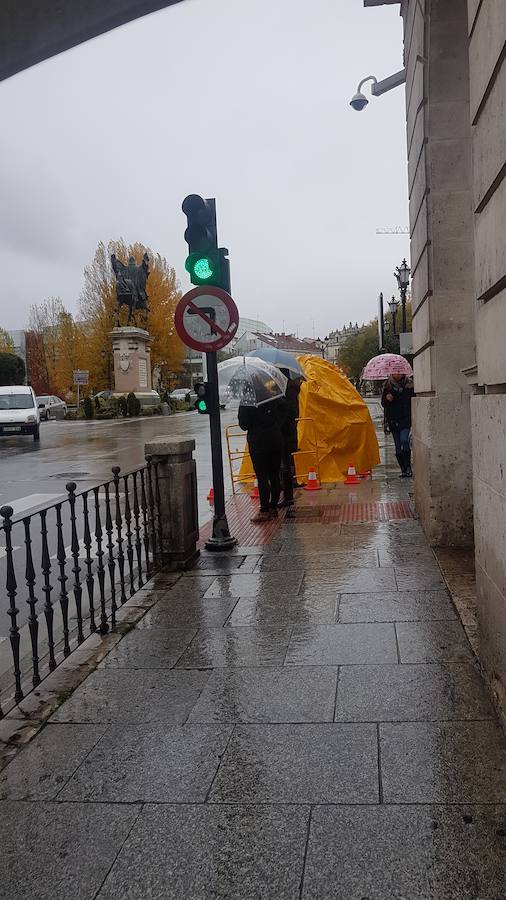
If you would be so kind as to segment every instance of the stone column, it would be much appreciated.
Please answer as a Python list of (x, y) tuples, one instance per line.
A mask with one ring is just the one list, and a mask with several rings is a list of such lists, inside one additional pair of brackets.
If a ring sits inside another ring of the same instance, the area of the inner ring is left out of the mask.
[(197, 495), (196, 464), (193, 455), (196, 441), (175, 436), (171, 438), (158, 438), (145, 444), (145, 456), (158, 464), (159, 508), (162, 542), (162, 553), (164, 565), (174, 570), (190, 568), (199, 556), (197, 545), (199, 535)]
[(469, 74), (466, 0), (411, 0), (403, 5), (407, 62), (407, 123), (410, 208), (415, 397), (413, 404), (413, 433), (416, 507), (425, 531), (432, 545), (470, 545), (473, 539), (471, 425), (470, 416), (470, 388), (463, 371), (474, 363), (473, 209), (472, 204), (471, 136), (469, 109)]

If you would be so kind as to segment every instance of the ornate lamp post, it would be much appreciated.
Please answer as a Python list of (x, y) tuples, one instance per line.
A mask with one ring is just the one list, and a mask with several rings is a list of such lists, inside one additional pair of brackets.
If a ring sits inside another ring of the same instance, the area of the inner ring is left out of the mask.
[(394, 275), (397, 280), (401, 296), (402, 312), (402, 329), (405, 333), (407, 326), (406, 321), (406, 296), (409, 283), (411, 270), (407, 263), (406, 259), (403, 259), (401, 266), (397, 267)]
[(396, 325), (396, 319), (397, 311), (399, 303), (393, 295), (391, 299), (388, 303), (389, 308), (392, 316), (393, 330), (393, 334), (395, 335), (397, 334)]

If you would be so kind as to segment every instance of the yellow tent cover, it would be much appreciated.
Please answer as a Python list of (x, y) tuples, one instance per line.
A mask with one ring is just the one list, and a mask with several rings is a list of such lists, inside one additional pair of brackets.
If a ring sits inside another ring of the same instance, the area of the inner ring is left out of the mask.
[[(302, 355), (297, 357), (303, 369), (306, 380), (302, 385), (299, 397), (298, 453), (294, 455), (297, 475), (306, 478), (310, 466), (317, 467), (317, 454), (319, 462), (319, 476), (322, 483), (332, 483), (344, 481), (349, 464), (354, 465), (358, 473), (369, 471), (380, 462), (379, 449), (375, 431), (367, 405), (345, 375), (336, 367), (319, 357), (312, 355)], [(240, 480), (251, 481), (252, 465), (246, 448), (239, 475)]]
[(312, 355), (297, 356), (306, 379), (301, 388), (299, 399), (299, 415), (301, 419), (298, 428), (299, 453), (295, 457), (297, 473), (306, 476), (309, 465), (317, 465), (314, 461), (315, 442), (318, 446), (320, 482), (331, 483), (344, 480), (349, 465), (353, 464), (358, 472), (369, 471), (380, 462), (379, 449), (375, 431), (367, 405), (346, 376), (336, 367), (319, 357)]

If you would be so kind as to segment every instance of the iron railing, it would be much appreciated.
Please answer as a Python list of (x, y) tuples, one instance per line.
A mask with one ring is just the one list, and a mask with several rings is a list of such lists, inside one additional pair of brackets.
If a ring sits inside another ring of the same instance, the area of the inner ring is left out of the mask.
[[(0, 641), (0, 683), (2, 695), (8, 699), (0, 704), (0, 719), (9, 707), (19, 702), (94, 632), (103, 635), (115, 628), (117, 609), (139, 590), (162, 565), (162, 545), (158, 464), (148, 459), (145, 466), (124, 474), (118, 466), (112, 467), (113, 479), (76, 494), (76, 482), (66, 483), (67, 497), (51, 505), (26, 514), (15, 515), (11, 506), (0, 507), (0, 533), (3, 537), (3, 545), (0, 549), (0, 570), (4, 570), (9, 627), (10, 659), (6, 659), (5, 649)], [(23, 577), (26, 584), (26, 618), (18, 607)]]

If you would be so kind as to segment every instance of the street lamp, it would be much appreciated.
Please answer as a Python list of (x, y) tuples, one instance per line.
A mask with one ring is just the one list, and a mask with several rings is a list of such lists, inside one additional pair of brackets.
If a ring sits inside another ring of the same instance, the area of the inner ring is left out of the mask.
[(406, 296), (409, 283), (411, 270), (407, 263), (406, 259), (403, 259), (401, 266), (397, 267), (394, 275), (397, 280), (401, 296), (402, 312), (402, 329), (405, 334), (407, 328), (406, 321)]
[(399, 303), (393, 295), (391, 299), (388, 303), (389, 308), (392, 316), (393, 330), (394, 335), (398, 334), (397, 333), (396, 328), (396, 319), (397, 311)]

